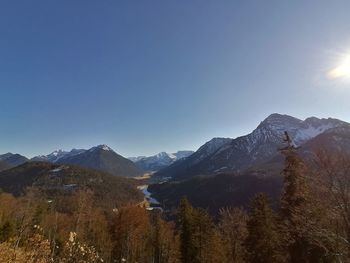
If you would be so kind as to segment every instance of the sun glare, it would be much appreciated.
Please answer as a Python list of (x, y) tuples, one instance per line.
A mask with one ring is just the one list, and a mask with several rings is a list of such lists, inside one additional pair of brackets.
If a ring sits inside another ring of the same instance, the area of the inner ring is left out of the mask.
[(345, 78), (350, 78), (350, 54), (346, 54), (348, 55), (345, 55), (338, 66), (328, 71), (328, 75), (327, 73), (328, 78), (332, 79)]

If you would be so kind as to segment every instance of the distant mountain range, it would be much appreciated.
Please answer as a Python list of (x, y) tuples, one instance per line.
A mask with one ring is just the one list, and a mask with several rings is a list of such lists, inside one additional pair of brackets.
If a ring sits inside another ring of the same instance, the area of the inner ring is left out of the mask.
[[(235, 138), (214, 138), (203, 145), (195, 152), (189, 151), (179, 151), (175, 153), (162, 152), (153, 156), (145, 156), (126, 158), (118, 154), (106, 145), (100, 145), (87, 150), (81, 149), (74, 149), (70, 151), (57, 150), (47, 155), (37, 156), (29, 160), (20, 154), (7, 153), (0, 156), (0, 188), (19, 195), (28, 185), (41, 186), (45, 189), (57, 188), (64, 192), (66, 188), (89, 184), (93, 175), (105, 178), (99, 171), (115, 176), (134, 177), (143, 175), (145, 171), (156, 171), (152, 181), (162, 183), (150, 185), (148, 189), (156, 199), (169, 209), (177, 206), (181, 196), (187, 196), (193, 205), (206, 208), (214, 214), (223, 206), (244, 206), (256, 192), (266, 192), (272, 197), (273, 203), (277, 205), (283, 180), (280, 173), (283, 167), (283, 158), (278, 150), (283, 144), (284, 131), (288, 131), (294, 145), (300, 146), (299, 153), (306, 161), (314, 157), (321, 147), (330, 154), (342, 152), (350, 153), (350, 124), (337, 119), (321, 119), (313, 117), (302, 120), (289, 116), (274, 113), (264, 120), (249, 134)], [(117, 185), (114, 181), (107, 178), (99, 182)], [(62, 174), (64, 181), (55, 181), (56, 173)], [(77, 171), (78, 180), (74, 180), (70, 175), (72, 171)], [(125, 181), (128, 190), (126, 194), (133, 191), (129, 181)], [(102, 190), (94, 189), (99, 193), (111, 190)], [(121, 188), (124, 181), (117, 181)], [(83, 177), (84, 173), (90, 174), (90, 177)], [(104, 187), (101, 183), (98, 187)]]
[(287, 131), (293, 140), (295, 145), (301, 145), (318, 136), (319, 135), (338, 127), (349, 127), (349, 124), (340, 120), (330, 118), (326, 119), (320, 119), (313, 117), (309, 118), (304, 121), (287, 115), (276, 114), (272, 114), (259, 124), (257, 128), (252, 133), (235, 139), (223, 138), (215, 138), (205, 144), (189, 157), (179, 161), (156, 173), (156, 176), (171, 177), (174, 179), (183, 179), (198, 175), (208, 175), (226, 172), (240, 172), (253, 166), (267, 161), (277, 154), (277, 149), (281, 147), (284, 131)]
[[(340, 120), (331, 118), (321, 119), (313, 117), (302, 120), (289, 116), (275, 113), (269, 116), (258, 125), (251, 133), (234, 139), (230, 138), (214, 138), (203, 145), (195, 152), (189, 151), (180, 151), (171, 154), (164, 152), (148, 157), (142, 156), (127, 159), (115, 152), (106, 145), (100, 145), (87, 150), (81, 149), (74, 149), (70, 151), (57, 150), (47, 155), (36, 156), (30, 160), (21, 155), (9, 153), (0, 155), (0, 170), (12, 171), (16, 166), (25, 167), (30, 170), (32, 166), (22, 166), (26, 163), (50, 163), (58, 166), (65, 165), (74, 165), (91, 168), (117, 176), (133, 177), (143, 175), (145, 171), (157, 171), (154, 175), (154, 182), (162, 181), (163, 183), (151, 185), (149, 189), (158, 200), (170, 208), (176, 206), (182, 195), (186, 195), (193, 204), (207, 208), (214, 212), (220, 207), (232, 204), (237, 205), (245, 205), (254, 193), (262, 191), (269, 193), (275, 202), (281, 188), (282, 180), (280, 173), (283, 166), (283, 158), (278, 150), (283, 144), (284, 131), (287, 131), (292, 139), (294, 145), (301, 146), (299, 152), (307, 160), (315, 155), (321, 147), (329, 153), (350, 152), (350, 124)], [(19, 168), (17, 172), (24, 176)], [(8, 173), (2, 173), (6, 177)], [(169, 178), (169, 182), (163, 182)]]
[(7, 154), (0, 155), (0, 171), (15, 167), (29, 161), (31, 162), (36, 161), (60, 164), (73, 164), (106, 172), (118, 176), (134, 177), (143, 175), (145, 171), (156, 171), (166, 167), (178, 160), (185, 158), (192, 154), (194, 151), (181, 151), (171, 154), (163, 152), (153, 156), (147, 157), (142, 156), (128, 159), (118, 154), (106, 145), (99, 145), (87, 150), (83, 149), (73, 149), (70, 151), (58, 150), (46, 155), (39, 155), (29, 159), (19, 154), (5, 153)]
[(58, 150), (46, 155), (37, 156), (31, 159), (31, 161), (42, 161), (60, 164), (72, 164), (107, 172), (113, 175), (117, 176), (134, 177), (143, 175), (144, 171), (140, 169), (131, 161), (116, 153), (111, 148), (106, 145), (100, 145), (87, 150), (81, 149), (74, 149), (70, 151), (66, 151)]
[(12, 168), (28, 162), (36, 162), (36, 161), (53, 163), (58, 164), (72, 164), (88, 168), (92, 168), (101, 171), (107, 172), (113, 175), (117, 176), (134, 177), (143, 175), (144, 171), (136, 166), (133, 162), (114, 152), (111, 148), (106, 145), (100, 145), (87, 150), (81, 149), (74, 149), (70, 151), (57, 150), (47, 155), (40, 155), (29, 159), (19, 154), (15, 154), (9, 153), (0, 155), (0, 171)]
[(127, 158), (129, 159), (135, 163), (140, 169), (147, 171), (157, 171), (166, 167), (172, 164), (177, 161), (187, 157), (194, 153), (193, 151), (179, 151), (175, 153), (171, 153), (161, 152), (155, 155), (147, 157), (146, 156), (132, 157)]
[[(235, 139), (221, 139), (221, 145), (217, 144), (220, 139), (216, 138), (206, 143), (193, 154), (187, 158), (179, 161), (156, 173), (155, 177), (171, 177), (171, 181), (165, 183), (152, 185), (148, 188), (156, 199), (165, 205), (165, 208), (170, 209), (177, 206), (182, 196), (187, 196), (193, 205), (207, 208), (215, 215), (221, 207), (230, 206), (245, 206), (256, 192), (264, 192), (269, 194), (275, 204), (277, 204), (283, 180), (280, 174), (284, 160), (278, 149), (283, 147), (284, 130), (288, 132), (295, 145), (300, 147), (299, 152), (306, 162), (312, 158), (321, 150), (325, 151), (329, 154), (350, 153), (350, 124), (336, 119), (320, 119), (313, 117), (302, 120), (286, 115), (272, 114), (258, 125), (252, 133)], [(204, 149), (212, 149), (207, 151)]]
[(73, 149), (70, 151), (57, 150), (47, 155), (40, 155), (32, 158), (31, 161), (43, 161), (55, 163), (56, 162), (60, 159), (64, 157), (73, 156), (81, 153), (87, 150), (79, 149)]

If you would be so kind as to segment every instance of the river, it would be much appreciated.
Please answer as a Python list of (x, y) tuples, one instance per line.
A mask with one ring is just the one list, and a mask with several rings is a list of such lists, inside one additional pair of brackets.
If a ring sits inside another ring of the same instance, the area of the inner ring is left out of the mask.
[(148, 190), (148, 185), (140, 185), (142, 186), (138, 186), (138, 189), (144, 194), (144, 198), (146, 202), (147, 202), (149, 206), (145, 209), (149, 210), (153, 210), (156, 209), (164, 211), (163, 210), (161, 206), (160, 207), (160, 202), (154, 198), (153, 198), (151, 193)]

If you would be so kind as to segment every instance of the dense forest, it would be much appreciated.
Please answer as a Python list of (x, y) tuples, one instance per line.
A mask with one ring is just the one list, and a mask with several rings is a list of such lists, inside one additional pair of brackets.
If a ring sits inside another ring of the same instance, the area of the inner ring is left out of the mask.
[[(100, 205), (98, 190), (86, 187), (67, 193), (54, 201), (49, 199), (40, 187), (30, 187), (21, 195), (14, 195), (4, 192), (0, 193), (0, 254), (1, 262), (152, 262), (162, 263), (169, 262), (197, 263), (214, 262), (251, 262), (257, 263), (286, 262), (300, 263), (305, 262), (349, 262), (350, 254), (350, 159), (342, 155), (331, 155), (320, 152), (314, 162), (306, 164), (298, 154), (296, 149), (291, 146), (282, 150), (285, 160), (283, 171), (283, 189), (280, 199), (280, 206), (276, 209), (271, 208), (269, 197), (259, 192), (251, 201), (248, 209), (237, 207), (222, 207), (217, 216), (210, 216), (206, 210), (192, 206), (185, 197), (181, 200), (174, 220), (169, 220), (166, 213), (157, 210), (149, 211), (136, 201), (130, 202), (123, 201), (116, 208)], [(34, 168), (40, 164), (34, 164)]]

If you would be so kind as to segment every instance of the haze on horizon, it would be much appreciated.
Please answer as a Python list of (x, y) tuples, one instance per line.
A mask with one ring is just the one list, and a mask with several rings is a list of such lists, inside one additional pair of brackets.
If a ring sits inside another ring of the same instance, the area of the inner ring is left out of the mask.
[(159, 1), (136, 2), (128, 1), (54, 1), (34, 0), (25, 2), (6, 1), (0, 4), (0, 117), (2, 121), (0, 128), (0, 153), (17, 152), (30, 157), (51, 152), (56, 149), (86, 148), (105, 143), (124, 156), (151, 155), (161, 151), (194, 150), (213, 137), (236, 137), (250, 132), (269, 114), (277, 112), (303, 119), (311, 116), (336, 118), (350, 122), (350, 16), (350, 1), (305, 1), (301, 2), (261, 1)]

